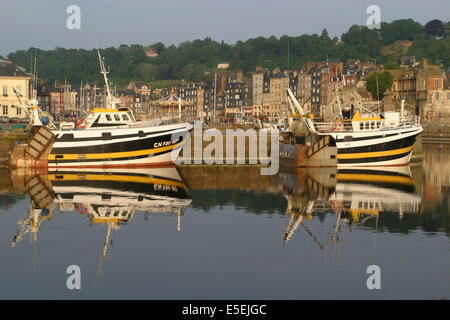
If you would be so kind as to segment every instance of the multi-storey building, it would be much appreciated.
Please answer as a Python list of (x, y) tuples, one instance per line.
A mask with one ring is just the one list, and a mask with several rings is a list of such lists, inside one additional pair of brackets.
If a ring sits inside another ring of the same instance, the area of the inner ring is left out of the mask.
[(38, 105), (41, 110), (52, 113), (50, 102), (50, 94), (52, 90), (51, 86), (50, 86), (46, 84), (42, 81), (38, 81), (38, 82), (35, 89), (38, 102)]
[(232, 81), (227, 84), (225, 91), (225, 102), (226, 122), (234, 122), (241, 117), (243, 105), (244, 97), (244, 93), (245, 83), (242, 81)]
[(244, 82), (243, 104), (243, 106), (252, 106), (253, 104), (253, 79), (251, 78), (246, 78)]
[(288, 71), (286, 72), (289, 77), (289, 88), (294, 95), (294, 96), (298, 97), (298, 87), (299, 83), (298, 76), (299, 73), (296, 71)]
[(270, 92), (270, 79), (269, 81), (270, 74), (269, 70), (260, 68), (261, 67), (257, 67), (256, 71), (252, 74), (252, 89), (253, 105), (263, 105), (263, 96), (265, 92), (266, 94)]
[(290, 112), (288, 108), (286, 96), (286, 89), (289, 88), (290, 82), (290, 77), (284, 73), (279, 72), (271, 77), (270, 86), (270, 106), (264, 105), (264, 114), (271, 117), (287, 117)]
[(416, 100), (416, 70), (388, 70), (393, 76), (393, 83), (391, 88), (392, 100), (399, 100), (402, 96), (410, 100)]
[(323, 76), (326, 73), (322, 71), (326, 69), (325, 67), (319, 67), (321, 68), (317, 68), (311, 69), (311, 111), (315, 116), (319, 116), (320, 115), (321, 95), (321, 88), (322, 88), (321, 84)]
[(310, 74), (302, 72), (298, 74), (298, 86), (297, 95), (299, 102), (307, 112), (311, 112), (311, 85), (312, 83), (311, 78), (311, 74)]
[(444, 70), (440, 69), (438, 66), (428, 65), (426, 59), (423, 59), (422, 66), (417, 73), (416, 80), (416, 97), (417, 105), (416, 114), (420, 114), (425, 121), (433, 121), (447, 119), (450, 115), (450, 91), (446, 84), (447, 78)]
[(342, 81), (344, 69), (343, 63), (337, 60), (330, 60), (314, 64), (310, 64), (311, 70), (311, 112), (317, 117), (322, 117), (322, 109), (329, 105), (333, 96), (333, 92), (337, 90), (338, 87), (342, 86)]
[(13, 90), (13, 87), (17, 88), (25, 97), (29, 97), (30, 93), (30, 81), (31, 77), (25, 73), (24, 69), (16, 66), (9, 60), (0, 59), (0, 109), (0, 115), (5, 116), (22, 118), (25, 116), (23, 110), (17, 107), (19, 105), (19, 101), (16, 96)]
[[(188, 103), (185, 109), (188, 114), (188, 119), (195, 119), (199, 116), (198, 109), (198, 102), (199, 98), (198, 93), (198, 89), (201, 89), (203, 85), (199, 83), (180, 83), (176, 88), (177, 95), (182, 99)], [(200, 100), (204, 100), (203, 96)]]

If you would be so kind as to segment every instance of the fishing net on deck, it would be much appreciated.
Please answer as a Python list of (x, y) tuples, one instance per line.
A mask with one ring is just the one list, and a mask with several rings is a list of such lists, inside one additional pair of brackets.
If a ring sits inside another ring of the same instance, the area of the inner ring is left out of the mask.
[(290, 129), (295, 135), (300, 136), (308, 136), (310, 133), (308, 128), (304, 120), (302, 119), (298, 119), (300, 120), (293, 120), (291, 126), (290, 124)]

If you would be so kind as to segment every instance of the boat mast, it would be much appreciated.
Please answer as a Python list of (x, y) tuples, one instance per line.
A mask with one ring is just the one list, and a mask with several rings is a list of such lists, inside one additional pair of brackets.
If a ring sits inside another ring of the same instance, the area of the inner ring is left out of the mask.
[(108, 80), (107, 75), (109, 72), (106, 71), (104, 64), (104, 62), (100, 54), (99, 49), (97, 49), (98, 53), (99, 63), (100, 63), (101, 73), (103, 74), (106, 88), (107, 90), (107, 95), (108, 95), (106, 107), (109, 109), (112, 109), (112, 99), (109, 84)]

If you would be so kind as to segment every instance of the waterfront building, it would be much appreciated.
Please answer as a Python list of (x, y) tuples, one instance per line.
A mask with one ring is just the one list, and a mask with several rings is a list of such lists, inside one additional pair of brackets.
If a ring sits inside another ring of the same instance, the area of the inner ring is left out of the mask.
[(244, 91), (245, 83), (242, 81), (230, 81), (227, 85), (225, 92), (225, 102), (226, 122), (235, 122), (241, 117), (243, 104)]
[(27, 74), (23, 68), (16, 66), (9, 60), (0, 59), (0, 109), (0, 116), (23, 118), (25, 115), (22, 109), (17, 107), (19, 105), (19, 101), (16, 96), (12, 88), (15, 87), (26, 97), (30, 97), (30, 82), (31, 76)]
[(290, 113), (287, 102), (286, 95), (286, 89), (289, 88), (290, 82), (290, 77), (284, 73), (279, 72), (273, 74), (270, 80), (270, 103), (268, 106), (264, 103), (264, 110), (263, 114), (268, 117), (287, 117)]
[[(255, 72), (253, 72), (252, 77), (252, 87), (253, 105), (263, 105), (263, 94), (266, 93), (270, 92), (270, 84), (269, 82), (270, 72), (268, 69), (264, 69), (260, 67), (257, 67)], [(269, 90), (267, 90), (268, 85), (269, 86)]]
[(417, 113), (420, 114), (425, 122), (430, 122), (437, 121), (441, 119), (446, 120), (448, 113), (447, 111), (448, 107), (448, 99), (447, 94), (448, 84), (448, 80), (444, 71), (439, 66), (429, 65), (426, 59), (422, 59), (422, 66), (418, 71), (416, 79), (416, 91)]
[(311, 109), (311, 74), (300, 72), (298, 75), (298, 84), (297, 97), (300, 104), (302, 105), (305, 110), (309, 112)]

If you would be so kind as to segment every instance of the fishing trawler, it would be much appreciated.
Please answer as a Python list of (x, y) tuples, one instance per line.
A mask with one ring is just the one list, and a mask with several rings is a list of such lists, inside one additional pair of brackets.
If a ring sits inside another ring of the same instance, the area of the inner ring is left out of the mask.
[(416, 140), (423, 130), (419, 116), (404, 116), (404, 99), (401, 103), (401, 112), (389, 111), (377, 114), (362, 107), (358, 109), (352, 106), (339, 107), (339, 113), (331, 122), (315, 121), (313, 115), (304, 111), (290, 89), (286, 89), (292, 114), (289, 119), (289, 131), (282, 134), (279, 148), (280, 164), (284, 165), (302, 167), (327, 167), (392, 166), (404, 165), (409, 163)]
[[(29, 100), (25, 97), (15, 88), (15, 92), (21, 103), (21, 106), (30, 117), (33, 127), (33, 134), (27, 145), (17, 146), (10, 158), (10, 165), (14, 167), (46, 167), (50, 168), (73, 167), (120, 167), (158, 165), (165, 165), (174, 163), (193, 127), (190, 123), (182, 123), (162, 124), (160, 120), (136, 121), (132, 111), (125, 107), (120, 107), (111, 94), (104, 62), (98, 50), (101, 72), (104, 78), (107, 93), (106, 106), (102, 108), (93, 108), (85, 119), (77, 119), (75, 123), (61, 123), (60, 128), (56, 128), (48, 118), (43, 123), (44, 113), (38, 108), (36, 99)], [(22, 103), (24, 99), (26, 103)]]

